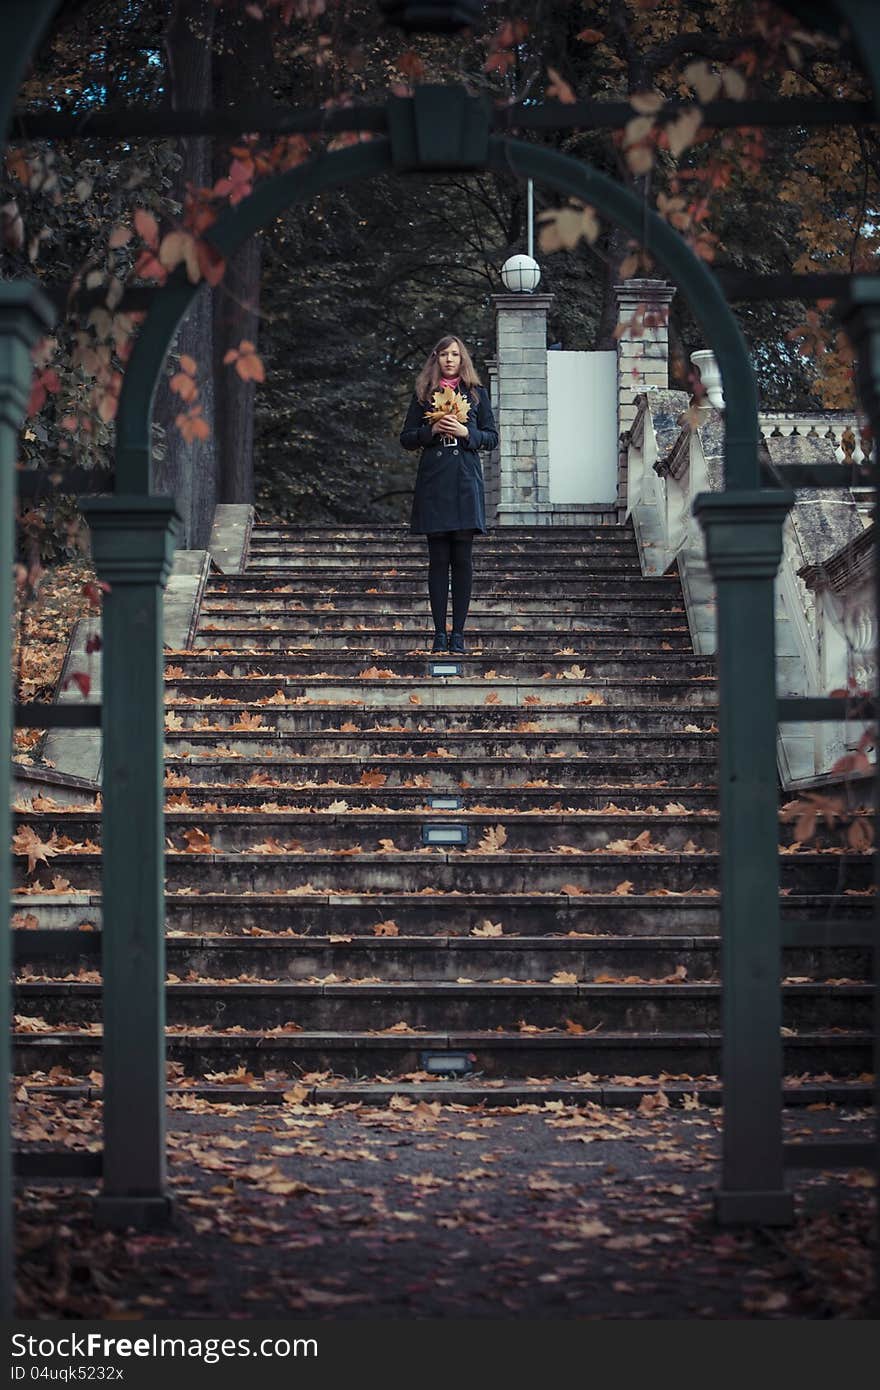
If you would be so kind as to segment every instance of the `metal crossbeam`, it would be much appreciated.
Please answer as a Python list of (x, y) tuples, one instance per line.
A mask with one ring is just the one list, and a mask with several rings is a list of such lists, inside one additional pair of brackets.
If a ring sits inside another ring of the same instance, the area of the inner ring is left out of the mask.
[(763, 463), (762, 474), (766, 484), (772, 486), (835, 488), (865, 488), (877, 485), (878, 477), (876, 470), (868, 466), (860, 468), (845, 464), (769, 464)]
[(78, 956), (101, 957), (101, 932), (84, 932), (77, 928), (51, 928), (23, 929), (15, 928), (11, 931), (13, 964), (17, 965), (25, 961), (36, 959), (65, 959)]
[[(69, 495), (111, 493), (113, 489), (113, 476), (105, 470), (76, 467), (67, 469), (16, 469), (15, 481), (18, 497), (31, 500), (58, 493)], [(59, 300), (66, 300), (66, 295), (60, 292), (56, 295)], [(105, 303), (103, 297), (99, 297), (94, 305)], [(64, 305), (60, 301), (58, 310), (63, 310)]]
[(83, 1151), (68, 1150), (61, 1152), (13, 1151), (13, 1171), (16, 1178), (47, 1178), (57, 1180), (72, 1178), (100, 1177), (103, 1170), (103, 1155), (101, 1151)]
[(101, 728), (102, 706), (98, 704), (51, 704), (39, 702), (24, 703), (17, 703), (14, 708), (14, 723), (16, 728), (30, 728), (43, 729), (59, 727), (68, 728)]
[(729, 302), (741, 301), (841, 299), (847, 296), (852, 280), (849, 274), (831, 272), (827, 273), (815, 272), (799, 274), (791, 273), (767, 274), (763, 275), (717, 265), (713, 271)]
[(784, 1164), (787, 1169), (803, 1167), (818, 1168), (872, 1168), (876, 1161), (876, 1146), (873, 1142), (851, 1141), (807, 1141), (795, 1143), (787, 1143), (783, 1145)]
[[(156, 110), (126, 107), (84, 111), (76, 115), (44, 109), (14, 111), (9, 135), (12, 142), (36, 140), (128, 139), (142, 137), (209, 135), (240, 136), (244, 133), (286, 134), (293, 133), (318, 134), (357, 130), (387, 131), (386, 107), (361, 104), (335, 110), (320, 108), (300, 110), (254, 103), (229, 110)], [(699, 105), (706, 128), (757, 126), (821, 126), (878, 124), (872, 102), (789, 99), (742, 100), (722, 99), (701, 104), (696, 100), (668, 100), (653, 117), (660, 125), (674, 120)], [(628, 101), (578, 101), (567, 103), (546, 100), (540, 105), (495, 106), (490, 113), (493, 130), (503, 133), (531, 130), (623, 129), (638, 114)]]
[[(840, 273), (819, 273), (758, 275), (717, 266), (711, 272), (728, 301), (801, 300), (811, 302), (821, 299), (844, 299), (849, 291), (851, 276)], [(71, 299), (72, 282), (43, 282), (40, 289), (54, 306), (59, 317), (69, 312), (86, 313), (93, 308), (106, 306), (106, 288), (78, 288)], [(161, 291), (161, 286), (127, 286), (116, 306), (116, 312), (147, 312)]]
[(869, 695), (862, 697), (781, 697), (777, 699), (777, 719), (779, 723), (828, 721), (835, 722), (845, 722), (849, 720), (871, 720), (877, 718), (877, 705)]
[(872, 919), (861, 921), (841, 918), (821, 921), (812, 921), (808, 919), (783, 919), (780, 924), (781, 944), (787, 947), (858, 947), (871, 948), (876, 942), (876, 930)]

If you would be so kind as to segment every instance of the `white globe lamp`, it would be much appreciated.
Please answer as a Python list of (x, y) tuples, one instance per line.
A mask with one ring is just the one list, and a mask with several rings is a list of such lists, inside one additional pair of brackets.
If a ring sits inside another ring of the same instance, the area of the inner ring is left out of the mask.
[(536, 289), (541, 277), (540, 267), (533, 257), (525, 254), (515, 254), (507, 259), (501, 268), (501, 278), (508, 291), (517, 293), (521, 292), (530, 293)]

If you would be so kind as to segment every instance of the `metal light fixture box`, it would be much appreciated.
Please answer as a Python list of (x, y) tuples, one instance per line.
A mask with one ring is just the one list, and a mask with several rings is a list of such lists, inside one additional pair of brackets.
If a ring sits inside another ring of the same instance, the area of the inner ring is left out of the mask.
[(470, 1073), (473, 1069), (468, 1053), (442, 1053), (422, 1053), (420, 1060), (421, 1070), (435, 1074), (451, 1073), (460, 1075)]
[(422, 825), (422, 843), (426, 845), (438, 845), (442, 844), (457, 845), (466, 845), (468, 841), (468, 833), (469, 827), (465, 824), (456, 824), (445, 822)]
[(431, 662), (431, 675), (437, 677), (462, 675), (462, 667), (461, 663), (446, 662)]
[(462, 798), (456, 795), (438, 795), (428, 797), (428, 804), (433, 809), (450, 810), (461, 809), (462, 805)]

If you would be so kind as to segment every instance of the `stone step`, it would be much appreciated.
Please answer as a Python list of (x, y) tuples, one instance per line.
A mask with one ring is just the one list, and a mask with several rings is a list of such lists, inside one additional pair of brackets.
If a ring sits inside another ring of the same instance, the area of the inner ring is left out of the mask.
[[(473, 564), (474, 581), (513, 581), (538, 585), (544, 573), (581, 582), (593, 576), (627, 575), (641, 580), (642, 574), (638, 557), (629, 553), (588, 551), (563, 557), (554, 554), (539, 556), (488, 556), (475, 552)], [(248, 575), (267, 573), (281, 577), (346, 578), (368, 577), (407, 579), (411, 583), (425, 582), (428, 570), (428, 554), (400, 559), (389, 557), (352, 557), (349, 561), (342, 556), (307, 554), (300, 557), (267, 553), (263, 555), (258, 553), (249, 557), (243, 572)]]
[[(658, 789), (638, 784), (629, 787), (618, 785), (564, 788), (564, 808), (557, 787), (533, 787), (526, 790), (511, 788), (479, 788), (465, 794), (459, 787), (454, 794), (462, 798), (466, 816), (478, 807), (494, 818), (501, 814), (513, 817), (557, 810), (599, 813), (609, 801), (619, 808), (647, 816), (656, 801), (658, 810), (670, 800), (695, 813), (718, 807), (718, 790), (716, 786), (695, 787), (667, 784)], [(327, 810), (331, 803), (343, 801), (348, 814), (373, 814), (376, 807), (376, 790), (357, 784), (340, 787), (279, 781), (267, 775), (251, 786), (234, 780), (194, 782), (174, 772), (175, 785), (169, 780), (166, 789), (166, 806), (193, 804), (195, 808), (215, 802), (221, 810), (260, 806), (268, 802), (286, 809), (309, 808), (319, 814), (335, 814)], [(431, 807), (428, 800), (435, 794), (420, 788), (382, 786), (380, 808), (385, 813), (439, 815), (444, 808)]]
[(430, 731), (446, 735), (469, 732), (492, 736), (502, 733), (532, 733), (589, 735), (601, 732), (681, 735), (687, 733), (717, 734), (717, 709), (650, 705), (626, 707), (626, 711), (608, 705), (574, 706), (542, 704), (536, 713), (495, 702), (478, 706), (437, 705), (425, 712), (410, 703), (387, 715), (374, 708), (357, 709), (341, 706), (332, 708), (273, 703), (222, 702), (210, 696), (196, 703), (166, 699), (166, 717), (173, 714), (191, 728), (195, 720), (205, 717), (226, 727), (241, 722), (242, 715), (259, 716), (265, 725), (300, 733), (347, 732), (357, 738), (390, 732)]
[[(302, 526), (288, 522), (254, 522), (251, 532), (252, 536), (273, 534), (317, 542), (323, 539), (335, 538), (354, 543), (363, 538), (373, 538), (391, 541), (396, 537), (424, 542), (423, 533), (412, 533), (407, 525), (400, 523), (331, 523)], [(502, 541), (547, 537), (548, 543), (559, 538), (577, 538), (591, 534), (634, 535), (632, 522), (587, 524), (580, 522), (566, 524), (554, 522), (546, 524), (507, 524), (490, 528), (480, 539), (496, 538)], [(613, 510), (612, 503), (606, 510)]]
[[(383, 558), (389, 555), (424, 554), (427, 548), (426, 535), (401, 532), (396, 534), (353, 536), (338, 532), (326, 534), (257, 526), (252, 529), (249, 546), (251, 553), (277, 549), (283, 553), (308, 553), (319, 552), (338, 553), (353, 557), (366, 552), (376, 552)], [(495, 532), (475, 537), (474, 548), (482, 553), (529, 553), (544, 557), (549, 551), (564, 553), (588, 547), (618, 548), (637, 553), (635, 534), (631, 527), (600, 526), (584, 527), (575, 534), (567, 530), (557, 535), (558, 528), (523, 534), (516, 538)]]
[[(285, 757), (279, 744), (277, 754), (239, 752), (233, 745), (237, 740), (245, 749), (246, 739), (235, 736), (220, 743), (218, 734), (167, 735), (166, 768), (176, 772), (184, 770), (197, 782), (209, 777), (216, 782), (230, 782), (238, 776), (244, 780), (255, 772), (284, 773), (287, 781), (333, 783), (340, 787), (372, 785), (378, 790), (411, 785), (417, 775), (419, 787), (437, 792), (457, 793), (464, 790), (481, 794), (484, 788), (507, 789), (537, 781), (564, 791), (568, 787), (595, 779), (602, 784), (639, 783), (654, 793), (672, 783), (697, 787), (716, 782), (717, 762), (715, 755), (691, 756), (683, 766), (679, 759), (641, 753), (635, 758), (597, 756), (562, 759), (536, 757), (525, 767), (513, 758), (445, 757), (433, 758), (372, 755), (362, 777), (363, 760), (358, 753), (348, 757), (305, 758)], [(205, 738), (204, 746), (198, 747), (198, 738)], [(193, 752), (179, 751), (189, 746)]]
[[(508, 848), (528, 847), (548, 852), (561, 843), (585, 850), (601, 848), (611, 841), (643, 837), (672, 851), (681, 851), (689, 840), (699, 848), (714, 851), (718, 849), (719, 817), (711, 813), (643, 815), (581, 816), (550, 813), (509, 817), (471, 811), (385, 814), (381, 808), (352, 817), (349, 811), (329, 812), (277, 813), (181, 810), (165, 808), (165, 838), (185, 850), (184, 832), (193, 826), (204, 830), (219, 851), (244, 851), (272, 840), (340, 853), (357, 844), (378, 850), (382, 838), (392, 839), (402, 851), (421, 850), (423, 827), (467, 827), (470, 845), (476, 846), (485, 835), (503, 826)], [(89, 839), (102, 844), (102, 825), (100, 811), (56, 816), (49, 813), (16, 813), (15, 824), (33, 826), (44, 842), (53, 831), (78, 842)], [(781, 841), (788, 843), (793, 827), (780, 826)]]
[[(173, 983), (165, 986), (167, 1023), (267, 1031), (281, 1027), (309, 1032), (377, 1032), (403, 1024), (416, 1031), (468, 1031), (554, 1029), (577, 1036), (580, 1029), (598, 1032), (708, 1030), (720, 1029), (720, 986), (716, 983), (579, 984), (398, 981), (381, 983), (363, 982), (348, 983)], [(839, 985), (810, 983), (782, 986), (782, 1026), (797, 1030), (838, 1028), (871, 1032), (874, 989), (866, 983)], [(102, 984), (55, 980), (13, 984), (13, 1012), (68, 1029), (101, 1021)]]
[[(609, 806), (646, 816), (661, 812), (668, 800), (693, 812), (717, 811), (718, 786), (691, 787), (667, 783), (658, 788), (639, 782), (629, 785), (616, 785), (564, 788), (564, 805), (559, 788), (536, 786), (525, 789), (480, 788), (466, 794), (459, 787), (454, 794), (460, 798), (464, 815), (477, 811), (494, 817), (500, 814), (512, 817), (534, 813), (568, 812), (589, 815), (602, 813)], [(224, 782), (192, 782), (186, 775), (170, 772), (166, 781), (166, 807), (199, 807), (215, 801), (220, 809), (261, 808), (262, 803), (333, 816), (328, 806), (334, 802), (349, 815), (376, 813), (376, 790), (362, 784), (348, 785), (341, 797), (339, 787), (283, 781), (264, 773), (250, 784), (234, 778)], [(437, 814), (455, 809), (447, 805), (433, 806), (429, 803), (435, 794), (419, 787), (382, 787), (378, 809), (387, 814)], [(94, 809), (96, 803), (93, 797), (88, 801), (45, 807), (45, 814), (55, 818)], [(20, 797), (17, 802), (26, 813), (34, 798)], [(865, 816), (873, 814), (871, 807), (863, 809)], [(41, 796), (41, 805), (53, 799)]]
[[(642, 577), (632, 525), (509, 528), (478, 539), (464, 657), (432, 653), (425, 539), (402, 527), (298, 527), (255, 526), (246, 573), (210, 576), (194, 651), (166, 650), (166, 910), (168, 1054), (173, 1066), (216, 1087), (243, 1068), (273, 1083), (306, 1070), (329, 1072), (348, 1089), (442, 1066), (431, 1054), (459, 1054), (474, 1088), (497, 1081), (551, 1088), (560, 1076), (716, 1076), (720, 1066), (720, 883), (716, 660), (693, 653), (678, 573)], [(20, 1072), (64, 1063), (84, 1074), (101, 1066), (101, 822), (95, 808), (58, 810), (42, 803), (40, 812), (17, 812), (16, 826), (33, 825), (49, 853), (29, 873), (27, 855), (15, 854), (16, 1067)], [(782, 949), (785, 1069), (858, 1078), (871, 1067), (869, 952), (833, 944)], [(785, 921), (872, 921), (872, 856), (840, 853), (831, 831), (828, 850), (779, 854), (780, 914)], [(422, 844), (424, 826), (466, 826), (467, 846)], [(443, 794), (462, 798), (462, 809), (425, 805)], [(788, 847), (793, 827), (780, 821), (779, 844)], [(442, 664), (459, 665), (462, 675), (434, 676)]]
[(578, 683), (583, 689), (618, 678), (633, 680), (692, 679), (715, 680), (715, 659), (687, 652), (647, 651), (622, 656), (605, 652), (576, 656), (473, 650), (470, 646), (465, 654), (394, 653), (392, 666), (377, 663), (374, 657), (385, 655), (380, 649), (360, 654), (330, 651), (288, 653), (265, 648), (240, 651), (234, 649), (212, 656), (209, 648), (177, 655), (174, 664), (188, 675), (213, 675), (224, 669), (231, 676), (277, 673), (290, 676), (360, 677), (365, 671), (364, 679), (384, 680), (410, 677), (425, 680), (431, 662), (456, 661), (472, 677), (486, 681), (504, 678), (521, 681), (565, 680)]
[[(365, 1032), (323, 1033), (169, 1031), (167, 1039), (167, 1060), (181, 1065), (190, 1077), (245, 1068), (259, 1076), (276, 1069), (294, 1078), (304, 1072), (329, 1072), (340, 1076), (401, 1075), (425, 1070), (426, 1062), (438, 1053), (462, 1055), (473, 1071), (487, 1077), (552, 1077), (655, 1074), (661, 1071), (692, 1075), (719, 1074), (722, 1041), (718, 1032), (700, 1029), (692, 1031), (600, 1033), (584, 1036), (553, 1032), (533, 1034), (478, 1031), (435, 1031), (377, 1035)], [(872, 1033), (813, 1029), (782, 1038), (783, 1066), (789, 1074), (817, 1073), (855, 1079), (871, 1068)], [(51, 1069), (61, 1059), (74, 1073), (83, 1075), (101, 1066), (102, 1046), (99, 1034), (68, 1030), (45, 1033), (15, 1033), (12, 1058), (16, 1075)]]
[[(552, 570), (547, 568), (517, 571), (493, 571), (484, 575), (474, 570), (474, 588), (481, 599), (504, 598), (515, 611), (519, 598), (542, 598), (545, 607), (548, 590), (565, 598), (600, 599), (612, 591), (622, 597), (634, 590), (654, 603), (664, 593), (676, 594), (680, 602), (681, 588), (679, 576), (647, 577), (606, 564), (600, 568), (597, 561), (581, 574), (573, 574), (569, 568)], [(326, 597), (349, 594), (360, 595), (373, 592), (423, 599), (427, 591), (427, 567), (423, 564), (419, 571), (390, 573), (383, 570), (347, 566), (324, 570), (296, 571), (277, 569), (252, 569), (211, 583), (210, 593), (291, 593), (304, 597), (315, 594)]]
[[(242, 572), (247, 575), (277, 574), (282, 577), (296, 577), (306, 572), (373, 573), (388, 577), (409, 575), (419, 579), (426, 577), (430, 554), (424, 545), (407, 550), (391, 547), (341, 549), (304, 547), (298, 550), (277, 545), (249, 549)], [(568, 547), (498, 548), (474, 546), (472, 561), (474, 575), (491, 576), (511, 574), (534, 575), (549, 568), (558, 573), (581, 577), (595, 569), (600, 573), (623, 573), (642, 579), (641, 561), (635, 545), (605, 544), (575, 544)]]
[[(297, 655), (301, 652), (332, 653), (343, 651), (366, 658), (378, 652), (391, 655), (431, 653), (434, 636), (434, 623), (429, 619), (420, 626), (397, 631), (387, 629), (334, 631), (314, 626), (304, 630), (277, 623), (245, 623), (201, 621), (194, 637), (193, 648), (220, 648), (288, 651)], [(472, 630), (469, 625), (466, 639), (470, 655), (501, 652), (507, 655), (519, 652), (545, 657), (565, 655), (574, 659), (583, 656), (592, 660), (609, 654), (662, 656), (668, 651), (694, 653), (689, 632), (656, 630), (651, 633), (567, 633), (563, 639), (558, 633)], [(452, 626), (449, 615), (446, 628)]]
[[(336, 894), (395, 891), (460, 893), (541, 892), (559, 894), (576, 890), (608, 893), (618, 890), (643, 894), (661, 890), (681, 892), (718, 887), (720, 862), (718, 854), (673, 851), (623, 853), (596, 851), (577, 854), (508, 849), (488, 852), (428, 846), (416, 851), (367, 851), (344, 856), (331, 850), (280, 853), (184, 852), (167, 851), (165, 859), (165, 883), (168, 891), (302, 894), (310, 888)], [(872, 881), (872, 857), (803, 851), (779, 855), (780, 886), (803, 893), (824, 891), (832, 880), (840, 891), (867, 891)], [(102, 882), (100, 852), (63, 850), (52, 856), (49, 874), (62, 876), (74, 890), (98, 891)], [(14, 882), (19, 888), (28, 885), (27, 858), (17, 853), (14, 857)]]
[[(473, 637), (505, 639), (515, 635), (519, 641), (533, 634), (560, 639), (572, 634), (591, 638), (627, 636), (656, 638), (658, 642), (675, 638), (688, 640), (688, 628), (681, 615), (668, 614), (661, 609), (632, 615), (625, 613), (614, 615), (598, 612), (591, 616), (576, 614), (563, 618), (556, 614), (531, 612), (527, 626), (520, 618), (502, 619), (495, 613), (475, 613), (472, 604), (467, 619), (467, 630)], [(201, 612), (221, 627), (240, 630), (258, 623), (267, 631), (275, 624), (291, 633), (352, 634), (361, 639), (395, 633), (421, 637), (430, 618), (426, 599), (423, 611), (396, 616), (363, 610), (330, 616), (325, 612), (300, 613), (293, 609), (258, 602), (236, 606), (224, 603), (202, 605)]]
[[(494, 592), (472, 593), (467, 621), (491, 626), (500, 621), (507, 626), (527, 618), (545, 628), (555, 619), (567, 631), (579, 622), (590, 628), (594, 623), (611, 620), (622, 627), (639, 619), (659, 622), (672, 617), (685, 620), (680, 590), (652, 591), (622, 595), (618, 586), (610, 586), (607, 593), (595, 592), (573, 597), (560, 596), (552, 609), (548, 609), (546, 596), (517, 595), (514, 602), (510, 594)], [(391, 593), (353, 588), (344, 592), (334, 589), (330, 598), (324, 585), (305, 595), (289, 585), (283, 588), (228, 591), (219, 585), (207, 593), (200, 612), (212, 613), (218, 609), (245, 614), (281, 613), (291, 618), (298, 613), (324, 621), (328, 613), (349, 618), (363, 616), (383, 625), (402, 617), (418, 623), (431, 611), (426, 586)]]
[[(235, 675), (239, 660), (171, 650), (165, 672), (167, 694), (173, 700), (196, 700), (203, 696), (247, 702), (282, 696), (293, 705), (307, 704), (359, 708), (372, 711), (414, 706), (427, 712), (451, 704), (485, 707), (487, 695), (498, 694), (497, 707), (533, 712), (558, 705), (593, 707), (599, 704), (625, 709), (653, 704), (679, 704), (684, 712), (697, 708), (717, 710), (718, 689), (716, 676), (599, 677), (592, 671), (588, 682), (564, 677), (538, 680), (525, 673), (517, 677), (481, 676), (465, 661), (462, 676), (432, 677), (416, 667), (411, 676), (349, 678), (343, 675), (289, 675), (284, 672), (285, 658), (273, 654), (253, 664), (274, 670)], [(453, 659), (439, 656), (433, 661), (441, 665)]]
[[(239, 979), (245, 976), (283, 981), (331, 976), (351, 981), (367, 977), (390, 981), (454, 982), (464, 977), (478, 982), (502, 978), (549, 980), (558, 972), (574, 972), (580, 982), (609, 983), (604, 975), (656, 980), (685, 968), (687, 981), (718, 982), (720, 967), (720, 941), (717, 937), (663, 936), (550, 937), (400, 936), (279, 937), (229, 934), (167, 936), (166, 969), (184, 982), (190, 974), (199, 979)], [(58, 956), (56, 932), (15, 929), (13, 935), (18, 973), (60, 976), (71, 970), (100, 968), (101, 931), (81, 932), (79, 954)], [(872, 953), (866, 948), (842, 945), (822, 947), (782, 947), (782, 977), (870, 982)]]
[[(308, 1087), (303, 1104), (341, 1106), (356, 1104), (373, 1108), (394, 1104), (403, 1109), (433, 1103), (480, 1108), (554, 1102), (582, 1106), (590, 1104), (605, 1108), (637, 1109), (645, 1095), (655, 1096), (661, 1089), (672, 1107), (681, 1107), (696, 1094), (700, 1107), (721, 1107), (722, 1095), (718, 1077), (677, 1075), (661, 1072), (654, 1076), (563, 1081), (551, 1078), (497, 1079), (458, 1081), (449, 1076), (436, 1080), (415, 1082), (402, 1077), (387, 1081), (362, 1081), (339, 1079)], [(182, 1086), (168, 1086), (168, 1095), (193, 1097), (213, 1103), (236, 1105), (285, 1104), (290, 1082), (267, 1079), (245, 1083), (190, 1081)], [(792, 1077), (782, 1090), (782, 1105), (797, 1109), (816, 1105), (850, 1107), (871, 1106), (873, 1099), (873, 1084), (857, 1080), (813, 1083), (800, 1077)], [(28, 1094), (97, 1100), (103, 1099), (101, 1088), (86, 1082), (58, 1087), (34, 1085), (28, 1082)]]
[[(329, 731), (304, 733), (274, 726), (274, 721), (261, 713), (249, 717), (252, 723), (261, 721), (265, 728), (241, 730), (199, 711), (191, 711), (188, 719), (174, 715), (184, 723), (184, 729), (166, 727), (166, 747), (171, 756), (180, 757), (189, 752), (200, 757), (221, 745), (250, 759), (279, 756), (287, 761), (298, 758), (308, 761), (353, 760), (361, 765), (379, 760), (384, 769), (386, 761), (440, 760), (461, 763), (510, 761), (527, 762), (530, 766), (551, 759), (564, 759), (574, 764), (607, 760), (613, 756), (618, 763), (644, 759), (646, 767), (663, 769), (658, 775), (666, 775), (670, 759), (689, 765), (717, 759), (717, 735), (709, 732), (696, 733), (601, 731), (579, 734), (523, 733), (471, 730), (432, 731), (334, 733)], [(211, 730), (194, 727), (200, 719), (212, 725)]]
[[(429, 555), (425, 536), (414, 537), (411, 541), (298, 542), (252, 534), (248, 550), (248, 561), (273, 559), (280, 565), (306, 563), (313, 559), (323, 563), (424, 563)], [(638, 548), (634, 536), (600, 532), (597, 536), (565, 540), (558, 543), (530, 539), (511, 544), (482, 536), (474, 539), (473, 554), (475, 560), (497, 563), (555, 563), (560, 565), (589, 556), (603, 556), (639, 562)]]
[[(572, 939), (654, 937), (717, 938), (720, 930), (720, 895), (717, 885), (679, 893), (654, 887), (644, 894), (595, 892), (546, 894), (536, 891), (463, 894), (456, 891), (425, 894), (387, 891), (360, 894), (335, 891), (287, 894), (242, 892), (165, 893), (166, 931), (192, 935), (219, 934), (309, 940), (329, 937), (375, 940), (377, 930), (392, 931), (395, 925), (400, 936), (471, 938), (472, 933), (500, 926), (503, 939), (536, 936)], [(102, 926), (101, 891), (90, 891), (29, 892), (14, 895), (13, 908), (16, 928), (54, 930), (83, 926), (88, 934)], [(873, 898), (870, 893), (811, 891), (806, 893), (789, 888), (778, 898), (781, 921), (820, 925), (829, 919), (851, 921), (856, 926), (872, 921)]]

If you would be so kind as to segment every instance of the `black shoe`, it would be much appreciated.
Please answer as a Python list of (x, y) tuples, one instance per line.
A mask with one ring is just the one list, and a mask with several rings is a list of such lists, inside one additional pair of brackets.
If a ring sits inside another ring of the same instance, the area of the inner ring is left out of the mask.
[(452, 631), (448, 649), (451, 652), (463, 654), (465, 652), (464, 635), (462, 631), (457, 631), (453, 629)]
[(436, 630), (432, 648), (432, 652), (447, 652), (449, 648), (448, 638), (445, 630)]

